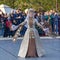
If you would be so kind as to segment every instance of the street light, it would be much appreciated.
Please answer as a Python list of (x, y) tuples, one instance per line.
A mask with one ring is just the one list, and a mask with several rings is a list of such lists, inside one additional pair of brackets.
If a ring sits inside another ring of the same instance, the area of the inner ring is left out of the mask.
[(57, 5), (57, 0), (56, 1), (56, 12), (58, 9), (58, 5), (57, 7), (58, 3)]

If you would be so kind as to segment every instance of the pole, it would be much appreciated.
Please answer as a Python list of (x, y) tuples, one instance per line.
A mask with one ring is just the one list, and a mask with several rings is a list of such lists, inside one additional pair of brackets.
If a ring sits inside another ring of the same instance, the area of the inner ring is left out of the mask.
[(56, 1), (56, 12), (58, 9), (57, 4), (57, 0)]

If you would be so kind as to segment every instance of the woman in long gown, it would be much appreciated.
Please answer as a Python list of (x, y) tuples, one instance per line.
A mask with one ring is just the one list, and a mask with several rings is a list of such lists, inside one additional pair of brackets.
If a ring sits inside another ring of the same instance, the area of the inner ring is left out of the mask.
[(28, 11), (28, 14), (26, 19), (23, 23), (19, 24), (22, 25), (22, 26), (27, 23), (28, 27), (26, 33), (25, 31), (25, 35), (22, 41), (19, 51), (18, 56), (21, 57), (25, 58), (26, 57), (40, 57), (44, 55), (45, 53), (43, 48), (42, 50), (42, 44), (41, 46), (40, 38), (38, 32), (35, 27), (35, 23), (36, 24), (43, 29), (43, 27), (39, 24), (41, 23), (37, 23), (39, 22), (34, 18), (34, 10), (30, 8)]

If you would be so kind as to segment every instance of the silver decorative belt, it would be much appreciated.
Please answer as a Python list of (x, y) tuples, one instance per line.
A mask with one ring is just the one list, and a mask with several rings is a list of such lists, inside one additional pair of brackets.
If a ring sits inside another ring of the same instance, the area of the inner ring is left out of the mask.
[(30, 30), (29, 33), (30, 36), (29, 37), (30, 39), (35, 38), (34, 31), (32, 30)]

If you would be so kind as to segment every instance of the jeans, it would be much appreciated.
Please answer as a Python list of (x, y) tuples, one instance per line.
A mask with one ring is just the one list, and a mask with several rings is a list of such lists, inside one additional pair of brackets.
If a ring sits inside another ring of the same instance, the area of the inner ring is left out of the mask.
[(58, 33), (58, 21), (55, 21), (54, 24), (54, 32)]
[(4, 34), (4, 28), (1, 28), (0, 31), (0, 36), (3, 36)]

